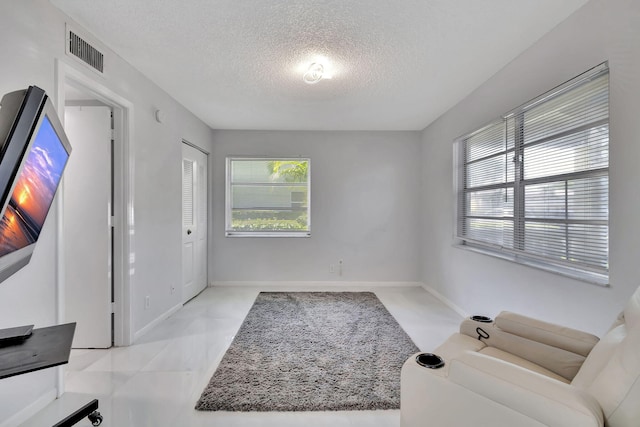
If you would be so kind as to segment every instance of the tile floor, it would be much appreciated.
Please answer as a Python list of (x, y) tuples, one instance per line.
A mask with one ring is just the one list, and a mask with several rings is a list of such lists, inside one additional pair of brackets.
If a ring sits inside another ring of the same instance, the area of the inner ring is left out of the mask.
[[(48, 427), (93, 398), (98, 398), (104, 427), (141, 427), (268, 426), (399, 427), (399, 410), (383, 411), (268, 413), (201, 412), (192, 409), (261, 289), (257, 288), (208, 288), (178, 311), (142, 337), (134, 346), (105, 350), (73, 350), (69, 364), (65, 368), (65, 394), (27, 422), (22, 427)], [(421, 288), (343, 288), (339, 290), (373, 290), (421, 350), (432, 350), (457, 329), (461, 319), (457, 314)], [(77, 427), (92, 426), (86, 417)], [(323, 290), (298, 288), (293, 290)]]

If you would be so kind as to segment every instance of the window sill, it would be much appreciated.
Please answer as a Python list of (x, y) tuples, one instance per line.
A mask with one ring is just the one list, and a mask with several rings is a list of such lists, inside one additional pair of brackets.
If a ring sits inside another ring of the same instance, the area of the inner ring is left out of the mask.
[(547, 263), (521, 255), (511, 254), (502, 252), (488, 248), (476, 246), (471, 244), (454, 243), (453, 247), (490, 256), (491, 256), (530, 267), (535, 268), (566, 277), (588, 283), (606, 287), (609, 287), (609, 279), (608, 275), (599, 273), (581, 270), (565, 266), (551, 264)]
[(287, 238), (307, 238), (311, 237), (311, 233), (309, 231), (295, 232), (278, 232), (270, 231), (260, 232), (230, 231), (226, 231), (225, 234), (226, 237), (254, 237)]

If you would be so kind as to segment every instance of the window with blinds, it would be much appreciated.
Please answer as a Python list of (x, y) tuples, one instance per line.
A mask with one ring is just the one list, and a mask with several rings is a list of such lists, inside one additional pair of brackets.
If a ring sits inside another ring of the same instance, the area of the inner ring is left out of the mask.
[(457, 236), (462, 244), (519, 261), (600, 283), (607, 283), (608, 273), (609, 113), (609, 75), (606, 62), (517, 108), (490, 124), (457, 140), (458, 167)]
[(281, 237), (310, 237), (310, 160), (298, 158), (259, 158), (231, 157), (227, 160), (226, 222), (226, 236)]

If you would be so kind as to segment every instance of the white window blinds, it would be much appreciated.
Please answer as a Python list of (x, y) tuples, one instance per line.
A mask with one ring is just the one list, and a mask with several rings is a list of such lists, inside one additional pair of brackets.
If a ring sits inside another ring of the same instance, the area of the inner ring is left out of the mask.
[(607, 64), (602, 65), (523, 105), (493, 123), (459, 139), (458, 217), (457, 236), (464, 244), (491, 249), (541, 262), (606, 276), (608, 272), (608, 223), (609, 119), (608, 96), (609, 78)]

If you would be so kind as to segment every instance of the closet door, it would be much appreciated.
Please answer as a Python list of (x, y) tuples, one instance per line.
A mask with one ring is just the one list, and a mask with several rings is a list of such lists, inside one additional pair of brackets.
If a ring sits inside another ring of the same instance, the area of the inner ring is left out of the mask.
[(182, 297), (183, 302), (186, 302), (202, 291), (207, 285), (207, 219), (208, 215), (207, 202), (207, 179), (208, 175), (207, 154), (187, 144), (183, 144), (182, 175), (182, 255), (182, 278), (183, 282)]

